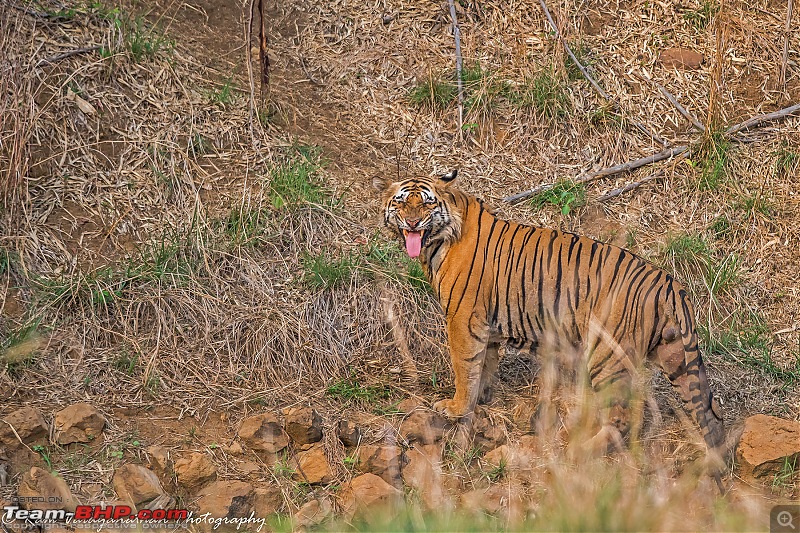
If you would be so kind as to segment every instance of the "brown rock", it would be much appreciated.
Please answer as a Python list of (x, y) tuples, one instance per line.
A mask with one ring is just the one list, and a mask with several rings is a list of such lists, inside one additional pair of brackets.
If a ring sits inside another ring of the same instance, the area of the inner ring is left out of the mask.
[(668, 68), (696, 69), (700, 67), (704, 60), (703, 55), (692, 50), (681, 48), (669, 48), (661, 52), (659, 56), (659, 60), (662, 65)]
[(423, 444), (432, 444), (441, 440), (445, 432), (447, 421), (443, 416), (438, 413), (430, 411), (415, 410), (404, 420), (399, 429), (399, 433), (409, 442), (419, 442)]
[(403, 413), (408, 414), (414, 411), (422, 405), (420, 401), (416, 399), (412, 398), (407, 398), (397, 403), (397, 410)]
[(47, 443), (49, 433), (47, 424), (41, 413), (34, 407), (26, 406), (12, 412), (2, 419), (4, 423), (0, 423), (0, 443), (9, 447), (22, 446), (23, 443), (29, 446)]
[(758, 478), (781, 471), (787, 460), (791, 462), (800, 456), (800, 422), (787, 420), (772, 416), (757, 414), (746, 419), (743, 432), (737, 448), (737, 455), (740, 466), (740, 475), (754, 478)]
[(206, 483), (215, 479), (217, 474), (216, 468), (210, 458), (204, 453), (196, 452), (181, 458), (175, 462), (174, 469), (179, 484), (190, 490), (194, 490), (200, 487)]
[(505, 429), (502, 425), (494, 425), (488, 417), (482, 416), (476, 416), (473, 428), (474, 435), (473, 438), (473, 444), (480, 449), (484, 451), (493, 449), (505, 443), (507, 439), (507, 435)]
[(380, 477), (371, 473), (367, 473), (354, 478), (342, 489), (339, 499), (345, 515), (349, 518), (358, 516), (370, 521), (380, 517), (389, 518), (397, 513), (402, 497), (402, 492), (389, 484)]
[(106, 422), (101, 413), (93, 406), (87, 403), (76, 403), (56, 413), (54, 420), (55, 434), (55, 439), (58, 444), (65, 445), (73, 443), (84, 443), (92, 441), (101, 435)]
[(358, 461), (359, 469), (363, 472), (372, 473), (379, 476), (389, 483), (395, 486), (400, 486), (401, 482), (401, 470), (407, 460), (401, 449), (395, 445), (380, 446), (370, 445), (366, 445), (358, 448)]
[(248, 517), (252, 511), (254, 491), (253, 487), (249, 483), (238, 481), (223, 480), (214, 482), (204, 487), (198, 494), (200, 498), (197, 503), (199, 514), (210, 513), (212, 517), (221, 518)]
[(408, 462), (402, 469), (402, 477), (405, 485), (415, 490), (428, 509), (440, 509), (446, 498), (442, 481), (442, 447), (438, 444), (420, 445), (406, 451)]
[(279, 487), (275, 486), (269, 486), (267, 487), (261, 487), (254, 490), (252, 507), (256, 517), (265, 517), (281, 510), (285, 503), (283, 494)]
[(308, 528), (316, 526), (320, 524), (332, 515), (333, 509), (332, 502), (327, 498), (323, 497), (319, 499), (314, 499), (303, 505), (293, 517), (294, 526), (295, 530), (301, 528)]
[(525, 508), (522, 496), (524, 490), (521, 485), (502, 483), (500, 484), (493, 484), (486, 488), (472, 490), (461, 495), (461, 503), (464, 508), (477, 513), (482, 512), (495, 515), (500, 515), (514, 522), (520, 521), (524, 517)]
[(296, 481), (304, 481), (311, 484), (329, 483), (333, 480), (334, 474), (325, 454), (325, 450), (320, 444), (306, 451), (297, 454), (297, 459), (298, 467), (291, 477)]
[(300, 408), (292, 408), (284, 410), (285, 430), (291, 439), (297, 444), (301, 445), (315, 443), (322, 439), (322, 419), (318, 413), (311, 407), (304, 407)]
[(52, 474), (41, 468), (34, 467), (24, 474), (17, 491), (23, 507), (29, 509), (62, 509), (74, 512), (79, 502), (72, 494), (67, 484), (62, 478)]
[(152, 445), (145, 449), (148, 460), (149, 467), (159, 476), (163, 476), (169, 473), (172, 466), (169, 451), (166, 447), (158, 445)]
[(288, 437), (281, 426), (279, 420), (275, 415), (269, 413), (265, 413), (249, 417), (243, 420), (238, 433), (241, 440), (252, 450), (270, 453), (276, 453), (285, 448), (288, 444)]
[(138, 507), (142, 503), (148, 502), (165, 493), (156, 474), (152, 471), (140, 465), (130, 464), (126, 464), (116, 470), (113, 477), (113, 483), (114, 489), (119, 497)]
[(359, 446), (362, 436), (362, 432), (352, 421), (346, 420), (341, 420), (337, 427), (337, 434), (342, 443), (346, 446)]

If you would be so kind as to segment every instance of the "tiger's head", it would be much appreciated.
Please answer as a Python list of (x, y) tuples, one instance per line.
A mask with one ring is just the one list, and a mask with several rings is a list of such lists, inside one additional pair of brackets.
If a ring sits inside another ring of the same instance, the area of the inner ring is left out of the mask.
[(419, 256), (424, 248), (438, 242), (450, 242), (459, 238), (461, 227), (461, 216), (455, 204), (455, 194), (448, 188), (457, 176), (457, 169), (438, 178), (413, 178), (392, 183), (379, 176), (373, 178), (373, 186), (383, 193), (384, 221), (386, 226), (401, 238), (409, 256), (415, 258)]

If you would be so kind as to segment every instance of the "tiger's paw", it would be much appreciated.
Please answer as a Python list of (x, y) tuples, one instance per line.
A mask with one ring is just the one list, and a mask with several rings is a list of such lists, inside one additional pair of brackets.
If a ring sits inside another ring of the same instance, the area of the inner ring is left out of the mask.
[(445, 399), (437, 402), (433, 405), (433, 409), (447, 417), (453, 419), (461, 418), (467, 414), (465, 407), (457, 405), (453, 399)]

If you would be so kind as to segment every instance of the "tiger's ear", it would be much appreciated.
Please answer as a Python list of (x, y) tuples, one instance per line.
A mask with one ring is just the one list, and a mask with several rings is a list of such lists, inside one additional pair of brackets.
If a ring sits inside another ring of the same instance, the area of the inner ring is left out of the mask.
[(440, 175), (439, 181), (447, 185), (454, 181), (457, 177), (458, 171), (457, 169), (454, 169), (449, 172), (448, 173), (441, 176)]
[(372, 184), (375, 189), (381, 192), (385, 191), (388, 187), (391, 182), (381, 175), (377, 175), (372, 178)]

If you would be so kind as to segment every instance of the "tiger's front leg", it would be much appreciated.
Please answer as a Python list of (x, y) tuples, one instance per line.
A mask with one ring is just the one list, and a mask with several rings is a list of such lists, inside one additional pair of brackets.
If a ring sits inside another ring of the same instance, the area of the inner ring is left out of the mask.
[(432, 408), (450, 418), (459, 418), (472, 413), (476, 405), (481, 390), (482, 376), (489, 337), (489, 329), (484, 320), (476, 320), (474, 315), (468, 319), (457, 317), (448, 318), (447, 325), (448, 343), (454, 375), (455, 389), (455, 397), (436, 402)]

